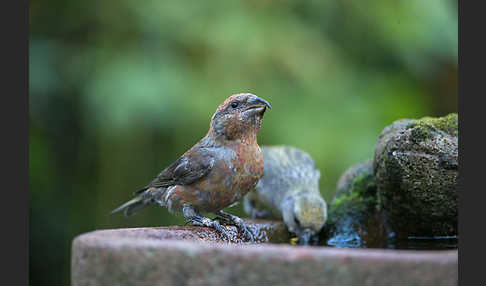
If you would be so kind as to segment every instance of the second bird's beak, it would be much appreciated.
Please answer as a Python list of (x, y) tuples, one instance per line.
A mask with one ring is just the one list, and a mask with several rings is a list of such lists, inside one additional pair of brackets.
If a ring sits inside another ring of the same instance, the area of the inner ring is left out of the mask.
[(309, 245), (310, 240), (312, 235), (312, 233), (310, 229), (304, 229), (299, 235), (299, 244), (302, 245)]
[(253, 106), (265, 106), (269, 108), (267, 109), (271, 109), (271, 105), (265, 100), (259, 97), (255, 96), (254, 97), (249, 103)]

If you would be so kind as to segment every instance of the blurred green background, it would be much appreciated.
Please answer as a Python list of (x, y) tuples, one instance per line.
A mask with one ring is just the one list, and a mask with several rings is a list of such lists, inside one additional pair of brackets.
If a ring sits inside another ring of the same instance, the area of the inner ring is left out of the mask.
[[(320, 185), (323, 196), (329, 203), (340, 175), (348, 166), (372, 158), (376, 138), (384, 127), (397, 119), (444, 115), (457, 110), (458, 1), (447, 0), (293, 1), (93, 1), (71, 1), (51, 0), (30, 2), (30, 31), (29, 82), (30, 104), (30, 285), (68, 285), (70, 281), (70, 249), (72, 240), (76, 235), (97, 229), (182, 224), (184, 218), (169, 214), (164, 208), (150, 207), (134, 217), (108, 216), (109, 211), (130, 198), (133, 191), (149, 182), (153, 177), (206, 134), (211, 114), (225, 98), (233, 93), (251, 92), (269, 101), (274, 109), (266, 113), (259, 135), (259, 145), (285, 144), (300, 148), (311, 154), (322, 174)], [(243, 215), (241, 205), (229, 210), (235, 214)]]

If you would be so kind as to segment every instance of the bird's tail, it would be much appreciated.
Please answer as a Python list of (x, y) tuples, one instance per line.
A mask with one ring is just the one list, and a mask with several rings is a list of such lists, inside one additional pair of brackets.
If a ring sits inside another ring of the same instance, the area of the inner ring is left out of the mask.
[(135, 214), (142, 209), (151, 204), (155, 204), (164, 205), (161, 199), (163, 194), (165, 193), (166, 189), (156, 189), (151, 188), (144, 190), (142, 190), (136, 193), (136, 197), (129, 201), (123, 204), (117, 208), (110, 212), (110, 214), (113, 214), (123, 210), (125, 215), (126, 216), (130, 216)]

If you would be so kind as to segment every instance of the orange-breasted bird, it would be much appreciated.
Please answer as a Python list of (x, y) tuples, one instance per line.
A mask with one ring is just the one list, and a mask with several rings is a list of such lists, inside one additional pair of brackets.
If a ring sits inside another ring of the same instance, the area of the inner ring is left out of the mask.
[(257, 134), (261, 124), (262, 118), (267, 108), (271, 109), (270, 104), (265, 100), (249, 93), (240, 93), (228, 97), (217, 109), (211, 118), (209, 131), (206, 136), (160, 173), (146, 186), (134, 193), (136, 197), (111, 212), (113, 213), (123, 210), (126, 216), (132, 215), (142, 208), (150, 204), (156, 204), (167, 207), (170, 212), (181, 212), (187, 221), (195, 225), (214, 228), (229, 240), (231, 236), (218, 221), (200, 215), (206, 213), (214, 213), (220, 218), (222, 223), (235, 225), (248, 240), (253, 241), (253, 234), (239, 217), (223, 212), (223, 209), (232, 205), (244, 197), (244, 195), (253, 190), (261, 177), (264, 169), (263, 155), (257, 142)]

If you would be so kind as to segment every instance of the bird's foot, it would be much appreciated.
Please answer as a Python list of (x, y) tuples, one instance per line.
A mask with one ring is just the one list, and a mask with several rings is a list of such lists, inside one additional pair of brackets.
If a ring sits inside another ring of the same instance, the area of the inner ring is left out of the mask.
[(188, 218), (188, 219), (185, 224), (190, 223), (195, 226), (199, 226), (206, 227), (214, 228), (217, 232), (219, 232), (223, 239), (224, 240), (230, 241), (234, 238), (230, 233), (230, 232), (223, 227), (217, 220), (212, 220), (208, 218), (200, 216), (195, 216)]
[(220, 211), (216, 213), (219, 218), (221, 218), (221, 219), (223, 223), (236, 226), (242, 233), (242, 236), (247, 239), (251, 242), (254, 243), (256, 234), (250, 229), (250, 227), (245, 224), (242, 219), (236, 216)]
[(252, 243), (256, 242), (255, 241), (255, 236), (249, 226), (247, 226), (240, 218), (241, 222), (237, 223), (236, 224), (237, 228), (241, 230), (239, 231), (242, 231), (242, 235)]

